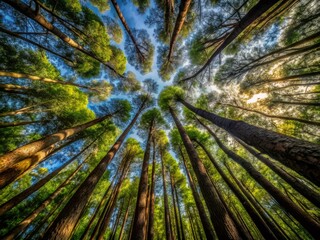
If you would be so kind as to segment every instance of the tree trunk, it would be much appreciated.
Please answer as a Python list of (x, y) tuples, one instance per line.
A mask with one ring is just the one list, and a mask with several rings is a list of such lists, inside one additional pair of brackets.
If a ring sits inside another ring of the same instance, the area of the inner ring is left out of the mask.
[(284, 180), (293, 188), (312, 203), (319, 208), (320, 208), (320, 194), (312, 189), (310, 187), (303, 183), (297, 178), (289, 174), (281, 168), (277, 166), (269, 159), (263, 156), (258, 152), (249, 146), (244, 143), (240, 140), (236, 140), (248, 151), (259, 160), (269, 167), (272, 170), (277, 174)]
[(165, 223), (166, 239), (167, 240), (173, 240), (170, 221), (170, 213), (169, 209), (167, 192), (166, 187), (166, 181), (165, 179), (166, 173), (163, 156), (163, 152), (164, 151), (160, 150), (161, 158), (162, 171), (163, 187), (164, 206)]
[(19, 78), (26, 78), (30, 80), (37, 81), (42, 81), (40, 82), (59, 84), (64, 85), (68, 85), (86, 89), (92, 91), (99, 92), (97, 89), (91, 88), (87, 86), (70, 82), (63, 81), (59, 80), (56, 80), (44, 77), (40, 77), (38, 76), (21, 73), (11, 72), (4, 71), (0, 71), (0, 76), (4, 77)]
[(176, 184), (174, 184), (174, 192), (176, 197), (177, 205), (178, 212), (179, 218), (179, 224), (180, 222), (179, 226), (181, 235), (181, 239), (184, 240), (185, 240), (185, 234), (182, 220), (182, 216), (180, 206), (180, 202), (177, 189)]
[(110, 237), (109, 238), (110, 240), (114, 240), (116, 236), (117, 228), (119, 224), (122, 213), (123, 208), (124, 206), (124, 202), (122, 202), (117, 214), (116, 220), (114, 224), (112, 233)]
[(154, 236), (154, 218), (155, 200), (155, 168), (156, 154), (155, 141), (153, 137), (153, 155), (152, 172), (151, 187), (150, 191), (149, 212), (148, 229), (147, 233), (148, 231), (147, 239), (149, 240), (153, 240)]
[(125, 139), (127, 135), (135, 123), (144, 107), (146, 100), (145, 100), (140, 107), (137, 113), (128, 126), (120, 136), (111, 148), (106, 155), (99, 163), (79, 187), (76, 192), (71, 198), (51, 226), (44, 235), (44, 239), (58, 239), (60, 240), (69, 238), (76, 223), (79, 218), (84, 207), (98, 182), (103, 175), (107, 166), (114, 157), (117, 152)]
[(253, 222), (258, 228), (262, 235), (267, 239), (277, 239), (276, 235), (275, 237), (273, 233), (273, 232), (264, 221), (254, 208), (242, 193), (235, 186), (230, 180), (226, 174), (223, 171), (211, 154), (204, 145), (200, 142), (196, 140), (195, 141), (204, 151), (222, 178), (226, 183), (228, 186), (239, 200), (246, 211), (247, 211)]
[(131, 31), (129, 26), (128, 25), (123, 15), (119, 6), (116, 1), (117, 0), (110, 0), (115, 9), (120, 20), (122, 24), (129, 36), (135, 47), (137, 53), (141, 62), (143, 62), (145, 57), (140, 49), (139, 45), (136, 40)]
[(36, 11), (33, 11), (29, 6), (24, 3), (15, 1), (16, 0), (4, 0), (4, 2), (8, 4), (15, 9), (24, 15), (38, 23), (41, 26), (49, 31), (54, 35), (61, 39), (64, 42), (73, 48), (100, 62), (112, 71), (119, 77), (124, 77), (116, 71), (112, 66), (105, 62), (94, 54), (94, 53), (89, 51), (85, 49), (74, 40), (62, 32), (52, 24), (42, 15)]
[(180, 153), (183, 160), (184, 165), (189, 183), (198, 211), (203, 228), (207, 239), (215, 239), (214, 231), (210, 223), (210, 221), (206, 213), (205, 208), (203, 205), (199, 195), (196, 189), (196, 187), (193, 180), (191, 175), (187, 167), (185, 159), (182, 151), (180, 147), (179, 146)]
[(15, 122), (0, 122), (0, 129), (3, 128), (13, 127), (20, 126), (28, 125), (33, 124), (39, 124), (39, 123), (43, 124), (51, 121), (47, 120), (39, 120), (37, 121), (31, 121)]
[(206, 125), (206, 128), (213, 137), (220, 148), (233, 160), (243, 167), (253, 179), (255, 179), (269, 194), (273, 196), (280, 205), (293, 216), (294, 216), (305, 229), (308, 230), (311, 235), (315, 237), (317, 236), (320, 230), (320, 224), (318, 223), (308, 215), (304, 211), (288, 198), (279, 190), (272, 184), (261, 174), (247, 161), (224, 146), (214, 133)]
[(235, 108), (241, 109), (242, 110), (259, 114), (266, 117), (278, 119), (285, 120), (290, 120), (307, 124), (316, 126), (320, 126), (320, 122), (317, 122), (304, 119), (297, 118), (284, 116), (281, 116), (269, 114), (264, 113), (257, 110), (245, 108), (246, 107), (237, 106), (230, 104), (223, 104), (221, 105), (229, 106)]
[(126, 222), (127, 222), (129, 211), (131, 199), (131, 196), (130, 196), (127, 207), (123, 220), (121, 227), (121, 229), (119, 235), (119, 240), (122, 240), (125, 227)]
[(48, 197), (44, 201), (41, 205), (36, 208), (32, 213), (23, 220), (8, 233), (1, 239), (6, 240), (11, 240), (15, 239), (16, 236), (30, 225), (34, 219), (38, 216), (40, 212), (44, 209), (60, 194), (64, 187), (68, 185), (72, 180), (74, 180), (75, 175), (80, 171), (82, 167), (90, 158), (91, 154), (73, 171), (73, 173)]
[[(94, 140), (77, 154), (69, 160), (62, 164), (62, 165), (39, 181), (14, 197), (5, 203), (3, 203), (0, 207), (0, 216), (1, 216), (24, 200), (43, 186), (53, 178), (62, 170), (68, 165), (71, 163), (81, 155), (90, 147), (91, 147), (93, 143), (97, 140), (97, 138)], [(101, 136), (100, 134), (99, 137)]]
[(58, 152), (63, 148), (77, 140), (75, 139), (72, 140), (67, 142), (63, 144), (56, 148), (55, 148), (54, 144), (38, 152), (33, 156), (29, 158), (25, 159), (1, 172), (0, 175), (0, 189), (1, 189), (7, 186), (11, 183), (19, 179), (34, 168), (40, 163), (47, 159), (49, 157), (50, 157), (57, 152)]
[(186, 81), (191, 79), (195, 77), (201, 73), (204, 69), (208, 67), (215, 57), (217, 56), (234, 40), (251, 24), (257, 20), (263, 14), (272, 8), (275, 4), (279, 2), (281, 0), (260, 0), (255, 6), (251, 8), (245, 16), (241, 19), (237, 25), (224, 40), (214, 52), (205, 64), (194, 74), (193, 75), (182, 80), (180, 81)]
[(280, 104), (295, 105), (306, 106), (320, 106), (320, 102), (291, 102), (278, 100), (274, 100), (270, 102), (273, 102), (271, 103)]
[(214, 187), (211, 182), (206, 170), (197, 153), (191, 141), (179, 120), (172, 109), (173, 108), (168, 108), (172, 116), (180, 134), (183, 142), (188, 154), (199, 183), (200, 188), (210, 213), (211, 219), (217, 234), (219, 238), (224, 239), (240, 239), (239, 235), (234, 223), (227, 212), (216, 191)]
[(244, 122), (221, 117), (215, 114), (196, 108), (183, 100), (178, 100), (186, 107), (198, 115), (210, 121), (214, 124), (230, 133), (232, 135), (238, 138), (262, 152), (267, 154), (276, 160), (289, 167), (316, 184), (320, 186), (320, 173), (319, 169), (320, 163), (320, 149), (319, 145), (305, 141), (297, 139), (265, 129), (248, 124)]
[(174, 191), (174, 182), (173, 178), (171, 174), (171, 171), (170, 173), (170, 177), (171, 191), (173, 206), (174, 209), (175, 223), (177, 234), (178, 240), (179, 240), (183, 239), (181, 238), (181, 234), (179, 224), (178, 213), (177, 208), (177, 204)]
[(153, 120), (150, 124), (149, 129), (147, 141), (144, 155), (140, 178), (138, 193), (135, 212), (133, 225), (132, 234), (130, 239), (141, 240), (145, 240), (146, 236), (146, 232), (145, 223), (147, 221), (146, 216), (147, 201), (148, 187), (148, 167), (149, 163), (148, 162), (150, 158), (150, 151), (152, 134), (153, 124)]
[(192, 1), (190, 0), (182, 0), (180, 3), (178, 16), (177, 17), (175, 25), (170, 41), (169, 51), (167, 59), (168, 59), (169, 62), (172, 56), (173, 50), (173, 48), (175, 43), (182, 28), (186, 18), (190, 5)]

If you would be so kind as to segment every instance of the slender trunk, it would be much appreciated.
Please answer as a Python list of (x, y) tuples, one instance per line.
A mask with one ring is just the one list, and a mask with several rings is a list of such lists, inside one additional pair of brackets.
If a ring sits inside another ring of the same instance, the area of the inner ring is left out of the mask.
[(124, 206), (124, 202), (123, 201), (118, 211), (116, 219), (114, 224), (112, 233), (109, 239), (112, 240), (114, 240), (116, 236), (117, 228), (119, 224), (121, 218), (122, 212)]
[(127, 207), (122, 223), (119, 235), (119, 240), (122, 240), (125, 227), (125, 225), (127, 221), (129, 213), (130, 204), (131, 200), (131, 196), (130, 196), (127, 206)]
[(295, 75), (283, 77), (279, 78), (271, 79), (260, 80), (255, 82), (250, 85), (250, 87), (255, 86), (260, 86), (266, 84), (278, 82), (295, 81), (300, 81), (304, 79), (304, 78), (308, 78), (320, 75), (320, 72), (318, 71), (316, 72), (312, 72)]
[(285, 120), (290, 120), (307, 124), (316, 126), (320, 126), (320, 122), (317, 122), (304, 119), (297, 118), (284, 116), (281, 116), (269, 114), (264, 113), (257, 110), (245, 108), (246, 107), (237, 106), (230, 104), (223, 104), (221, 105), (229, 106), (235, 108), (241, 109), (242, 110), (259, 114), (266, 117), (278, 119)]
[(146, 232), (145, 223), (147, 221), (146, 216), (147, 201), (148, 187), (148, 167), (149, 163), (148, 162), (150, 158), (150, 151), (152, 134), (153, 124), (153, 120), (150, 124), (149, 129), (147, 141), (144, 155), (140, 178), (138, 193), (135, 212), (133, 225), (132, 234), (130, 239), (141, 240), (145, 240), (146, 236)]
[(44, 239), (58, 239), (60, 240), (69, 238), (72, 231), (75, 225), (81, 214), (82, 210), (87, 202), (95, 187), (98, 182), (103, 175), (107, 166), (114, 157), (117, 152), (142, 111), (146, 102), (146, 99), (140, 107), (137, 113), (128, 126), (120, 136), (111, 148), (106, 155), (99, 163), (79, 187), (76, 192), (71, 198), (51, 226), (44, 235)]
[(62, 32), (52, 24), (42, 15), (36, 11), (33, 11), (29, 6), (24, 3), (15, 1), (16, 0), (2, 0), (6, 3), (24, 15), (38, 23), (41, 26), (52, 33), (54, 35), (61, 39), (64, 42), (73, 48), (100, 62), (112, 71), (119, 77), (124, 77), (116, 71), (112, 66), (105, 62), (94, 54), (94, 53), (89, 51), (85, 49), (74, 40)]
[(205, 64), (194, 74), (193, 75), (182, 80), (180, 81), (186, 81), (191, 79), (195, 77), (201, 73), (204, 69), (208, 67), (215, 57), (216, 57), (235, 39), (248, 27), (256, 21), (259, 17), (272, 8), (275, 4), (279, 2), (279, 0), (260, 0), (255, 6), (251, 8), (245, 16), (241, 19), (237, 25), (224, 40), (214, 52)]
[(166, 187), (166, 181), (165, 179), (166, 173), (163, 156), (163, 152), (164, 151), (160, 150), (161, 158), (162, 170), (163, 188), (164, 206), (165, 227), (166, 235), (166, 240), (173, 240), (170, 221), (170, 213), (169, 209), (167, 192)]
[(0, 77), (22, 78), (26, 78), (30, 80), (37, 81), (42, 81), (40, 82), (59, 84), (64, 85), (68, 85), (86, 89), (92, 91), (99, 92), (97, 89), (91, 88), (87, 86), (70, 82), (63, 81), (59, 80), (51, 79), (52, 78), (41, 77), (33, 75), (21, 73), (14, 72), (0, 71)]
[(8, 233), (1, 239), (6, 240), (10, 240), (15, 239), (16, 236), (32, 223), (33, 220), (38, 216), (40, 212), (48, 206), (61, 192), (72, 180), (74, 180), (75, 175), (79, 172), (84, 164), (89, 160), (91, 155), (89, 155), (73, 172), (53, 193), (42, 202), (43, 203), (39, 206), (29, 215), (16, 226)]
[(177, 234), (178, 240), (181, 240), (181, 235), (179, 226), (179, 222), (177, 209), (176, 200), (174, 192), (174, 185), (173, 178), (171, 174), (171, 171), (170, 173), (170, 177), (171, 191), (173, 206), (175, 219), (175, 223)]
[(183, 224), (182, 220), (182, 216), (180, 206), (180, 202), (177, 189), (176, 184), (174, 186), (174, 192), (176, 197), (177, 205), (178, 212), (179, 218), (179, 224), (180, 222), (179, 226), (181, 234), (181, 239), (184, 240), (185, 240), (185, 236)]
[(156, 154), (155, 141), (153, 137), (153, 158), (152, 169), (151, 190), (150, 188), (149, 212), (148, 229), (147, 234), (148, 232), (147, 238), (148, 240), (152, 240), (154, 237), (154, 218), (155, 200), (155, 168)]
[(215, 238), (214, 231), (210, 223), (210, 221), (206, 213), (205, 208), (203, 205), (199, 195), (196, 189), (196, 187), (193, 180), (191, 175), (187, 167), (185, 159), (182, 151), (180, 147), (179, 146), (180, 153), (183, 160), (184, 165), (191, 190), (195, 201), (196, 205), (200, 218), (205, 234), (208, 240), (209, 239), (213, 239)]
[(237, 139), (238, 142), (248, 151), (259, 160), (269, 167), (272, 170), (277, 174), (284, 180), (293, 188), (312, 203), (319, 208), (320, 208), (320, 194), (312, 189), (307, 185), (302, 182), (297, 178), (289, 174), (281, 168), (277, 166), (269, 159), (261, 155), (261, 153), (257, 152), (257, 151), (241, 141)]
[[(68, 161), (67, 161), (55, 170), (36, 183), (14, 197), (5, 203), (3, 203), (0, 207), (0, 216), (1, 216), (25, 199), (35, 192), (43, 186), (53, 178), (62, 170), (68, 165), (71, 163), (81, 155), (89, 148), (95, 143), (98, 138), (94, 140)], [(97, 136), (100, 137), (101, 135)]]
[(29, 109), (31, 109), (41, 105), (44, 105), (42, 104), (38, 104), (34, 105), (26, 107), (20, 108), (20, 109), (8, 112), (6, 112), (0, 113), (0, 117), (13, 116), (25, 113), (29, 113), (30, 111), (32, 112), (34, 112)]
[(264, 221), (272, 231), (277, 238), (278, 239), (287, 239), (286, 235), (284, 235), (281, 228), (273, 223), (266, 214), (263, 208), (262, 208), (258, 205), (256, 201), (248, 192), (243, 186), (241, 182), (238, 180), (229, 167), (225, 162), (224, 164), (230, 175), (234, 181), (241, 191), (246, 197), (259, 214)]
[(140, 51), (139, 45), (136, 40), (132, 33), (130, 28), (127, 23), (123, 15), (119, 6), (116, 1), (117, 0), (110, 0), (115, 9), (120, 20), (122, 24), (129, 36), (135, 47), (136, 51), (139, 56), (139, 60), (142, 61), (144, 61), (144, 55), (141, 50)]
[(320, 102), (294, 102), (284, 101), (278, 100), (274, 100), (270, 102), (273, 102), (271, 103), (280, 104), (295, 105), (306, 106), (320, 106)]
[(179, 11), (176, 21), (175, 25), (170, 41), (169, 51), (167, 59), (168, 59), (169, 62), (172, 56), (173, 50), (174, 45), (183, 26), (186, 19), (187, 14), (189, 10), (190, 5), (192, 1), (190, 0), (184, 0), (180, 2)]
[(28, 125), (33, 124), (39, 124), (39, 123), (43, 124), (51, 121), (47, 120), (39, 120), (37, 121), (31, 121), (15, 122), (0, 122), (0, 129), (3, 128), (13, 127), (20, 126)]
[(206, 169), (200, 159), (191, 141), (179, 120), (173, 110), (170, 107), (169, 110), (172, 116), (180, 134), (188, 154), (199, 183), (200, 188), (204, 198), (210, 214), (213, 225), (219, 238), (224, 239), (240, 239), (239, 235), (234, 223), (227, 212), (216, 191), (207, 173)]
[(196, 108), (183, 100), (178, 100), (186, 107), (198, 115), (210, 121), (214, 124), (230, 133), (232, 135), (244, 141), (245, 143), (254, 147), (263, 153), (267, 154), (276, 160), (280, 161), (283, 164), (294, 170), (314, 183), (320, 186), (320, 173), (319, 169), (320, 163), (320, 149), (319, 145), (291, 137), (248, 124), (242, 121), (233, 120), (221, 117), (215, 114)]
[(36, 153), (53, 145), (58, 142), (59, 142), (88, 128), (103, 121), (108, 118), (112, 117), (113, 114), (108, 114), (100, 118), (97, 118), (93, 120), (83, 124), (67, 129), (62, 130), (30, 143), (20, 147), (12, 151), (0, 156), (0, 170), (1, 172), (7, 169), (15, 164), (20, 162), (22, 160), (33, 157)]
[[(194, 227), (193, 223), (194, 215), (192, 219), (190, 212), (188, 208), (186, 208), (186, 212), (188, 217), (191, 230), (192, 234), (194, 240), (197, 240), (197, 238)], [(214, 239), (213, 237), (212, 239)]]
[(298, 220), (301, 225), (313, 236), (317, 236), (320, 229), (320, 224), (318, 223), (307, 214), (304, 211), (288, 198), (279, 190), (272, 184), (259, 172), (247, 161), (224, 146), (220, 140), (217, 137), (213, 131), (206, 126), (206, 128), (213, 137), (220, 148), (233, 160), (243, 167), (253, 179), (263, 187), (269, 194), (273, 196), (280, 205), (293, 216)]
[(63, 144), (56, 148), (54, 144), (38, 152), (33, 156), (29, 158), (23, 160), (6, 169), (2, 172), (0, 174), (0, 189), (1, 189), (7, 186), (11, 183), (19, 179), (34, 168), (40, 163), (50, 157), (57, 152), (58, 152), (63, 148), (67, 146), (73, 142), (77, 140), (75, 139), (72, 140), (67, 142)]
[[(195, 222), (198, 234), (200, 238), (200, 240), (203, 240), (202, 232), (198, 222), (195, 218)], [(193, 215), (195, 212), (195, 211), (192, 207), (193, 211)], [(216, 235), (214, 239), (217, 239)]]
[(195, 141), (204, 151), (222, 178), (226, 183), (228, 186), (239, 200), (253, 221), (253, 222), (258, 228), (262, 235), (267, 239), (277, 239), (276, 235), (275, 237), (273, 233), (273, 232), (264, 221), (254, 208), (246, 198), (239, 190), (231, 181), (218, 164), (216, 160), (202, 143), (196, 140)]

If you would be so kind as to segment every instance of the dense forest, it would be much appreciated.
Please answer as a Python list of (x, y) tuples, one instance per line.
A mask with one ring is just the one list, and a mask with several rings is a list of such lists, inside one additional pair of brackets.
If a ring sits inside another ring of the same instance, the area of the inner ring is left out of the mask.
[(57, 240), (99, 239), (168, 240), (238, 239), (293, 240), (320, 239), (320, 0), (52, 0), (0, 0), (0, 239)]

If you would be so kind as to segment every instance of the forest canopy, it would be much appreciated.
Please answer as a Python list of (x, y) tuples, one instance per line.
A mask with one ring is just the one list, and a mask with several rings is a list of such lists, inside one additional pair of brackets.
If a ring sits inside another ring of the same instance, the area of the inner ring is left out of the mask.
[(111, 0), (1, 0), (0, 8), (0, 240), (23, 239), (33, 240), (124, 239), (141, 240), (164, 239), (170, 240), (201, 239), (241, 239), (290, 240), (319, 239), (320, 223), (320, 2), (315, 0)]

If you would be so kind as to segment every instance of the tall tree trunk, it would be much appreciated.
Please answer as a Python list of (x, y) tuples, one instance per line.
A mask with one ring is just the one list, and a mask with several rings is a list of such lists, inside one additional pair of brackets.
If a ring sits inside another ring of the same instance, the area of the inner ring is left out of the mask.
[(258, 228), (262, 235), (267, 239), (277, 239), (276, 235), (275, 237), (273, 233), (273, 232), (264, 221), (254, 208), (242, 193), (235, 186), (230, 180), (226, 174), (223, 171), (206, 147), (200, 142), (196, 140), (195, 141), (204, 151), (222, 178), (226, 183), (228, 186), (239, 200), (244, 208), (246, 210), (253, 221), (253, 222)]
[(259, 206), (256, 201), (243, 186), (241, 182), (235, 177), (233, 173), (229, 167), (225, 162), (224, 164), (228, 171), (230, 175), (243, 194), (244, 194), (249, 201), (257, 212), (258, 212), (262, 219), (266, 222), (270, 229), (272, 229), (273, 232), (277, 238), (278, 239), (287, 239), (286, 235), (283, 233), (281, 228), (280, 228), (271, 221), (264, 210), (264, 209)]
[(149, 129), (147, 141), (144, 155), (140, 178), (138, 193), (135, 212), (133, 225), (132, 234), (130, 239), (141, 240), (145, 240), (146, 236), (146, 232), (145, 223), (147, 221), (146, 216), (147, 201), (148, 189), (148, 168), (150, 156), (151, 138), (152, 138), (153, 122), (154, 124), (153, 120), (150, 124)]
[(320, 230), (320, 224), (318, 223), (308, 215), (304, 211), (288, 198), (279, 190), (272, 184), (259, 172), (247, 161), (224, 146), (211, 129), (204, 125), (203, 125), (213, 137), (220, 148), (233, 160), (243, 167), (253, 179), (255, 179), (269, 194), (273, 196), (280, 205), (293, 216), (294, 216), (305, 229), (308, 230), (311, 235), (315, 237), (317, 236)]
[(39, 81), (47, 83), (51, 83), (64, 85), (68, 85), (86, 89), (92, 91), (99, 92), (98, 90), (87, 86), (70, 82), (60, 80), (50, 79), (52, 78), (41, 77), (33, 75), (21, 73), (14, 72), (0, 71), (0, 76), (3, 77), (20, 78), (26, 78), (33, 81)]
[(110, 240), (114, 240), (116, 236), (117, 228), (119, 224), (121, 218), (122, 212), (124, 206), (124, 202), (122, 202), (120, 207), (119, 208), (115, 222), (113, 228), (111, 236), (109, 238)]
[(210, 179), (205, 168), (198, 155), (191, 141), (179, 120), (174, 112), (172, 108), (168, 108), (171, 114), (177, 127), (183, 142), (188, 154), (193, 167), (195, 173), (197, 177), (200, 188), (208, 208), (211, 218), (213, 224), (217, 234), (219, 238), (224, 239), (240, 239), (239, 234), (232, 220), (227, 212), (216, 191), (216, 190), (212, 184)]
[(179, 224), (180, 222), (179, 226), (181, 235), (181, 239), (184, 240), (185, 240), (185, 234), (182, 220), (182, 216), (180, 206), (180, 202), (179, 198), (176, 184), (174, 184), (174, 192), (176, 197), (177, 205), (178, 212), (179, 218)]
[(255, 157), (266, 165), (277, 174), (303, 196), (320, 209), (320, 194), (312, 189), (307, 185), (302, 182), (297, 178), (289, 174), (281, 168), (277, 166), (269, 159), (263, 156), (258, 152), (257, 151), (241, 141), (237, 139), (238, 142)]
[(280, 104), (295, 105), (306, 106), (320, 106), (320, 103), (318, 102), (293, 102), (278, 100), (274, 100), (270, 102), (273, 102), (271, 103)]
[(262, 152), (267, 154), (276, 160), (289, 167), (316, 184), (320, 186), (320, 173), (319, 169), (320, 163), (320, 149), (319, 145), (291, 137), (248, 124), (242, 121), (233, 120), (219, 116), (215, 114), (196, 108), (183, 100), (178, 100), (190, 110), (200, 116), (208, 120), (219, 127), (224, 129), (232, 135), (238, 138)]
[(183, 152), (182, 151), (182, 150), (179, 146), (180, 153), (183, 160), (184, 165), (191, 190), (195, 201), (196, 205), (200, 218), (205, 234), (208, 240), (209, 239), (213, 239), (215, 238), (214, 231), (210, 223), (210, 221), (206, 213), (205, 208), (203, 205), (199, 195), (196, 189), (196, 187), (193, 180), (191, 175), (187, 167)]
[(215, 57), (216, 57), (234, 40), (249, 26), (257, 20), (263, 14), (272, 8), (275, 4), (279, 2), (281, 0), (260, 0), (255, 6), (251, 8), (245, 16), (241, 19), (237, 25), (224, 40), (214, 52), (204, 65), (195, 73), (193, 75), (182, 80), (180, 81), (186, 81), (191, 79), (195, 77), (201, 73), (204, 69), (208, 67)]
[(0, 189), (5, 187), (9, 185), (11, 183), (21, 178), (22, 177), (34, 168), (40, 163), (47, 159), (49, 157), (58, 152), (63, 148), (67, 146), (77, 140), (78, 139), (73, 139), (65, 143), (56, 148), (55, 148), (54, 144), (38, 152), (33, 156), (29, 158), (27, 158), (8, 168), (2, 172), (0, 174)]
[(49, 205), (61, 192), (72, 180), (74, 180), (75, 175), (79, 172), (84, 164), (90, 159), (91, 155), (91, 153), (73, 172), (53, 193), (42, 202), (43, 203), (39, 206), (29, 215), (16, 226), (8, 233), (1, 239), (6, 240), (10, 240), (14, 239), (17, 235), (29, 226), (32, 222), (39, 214), (39, 213)]
[(84, 207), (98, 182), (103, 175), (107, 166), (114, 157), (117, 152), (125, 139), (127, 135), (135, 123), (144, 107), (146, 100), (145, 100), (140, 107), (138, 111), (133, 119), (111, 148), (106, 155), (98, 164), (80, 186), (75, 193), (68, 202), (59, 215), (55, 220), (51, 226), (44, 235), (44, 239), (58, 239), (60, 240), (69, 238), (76, 223), (79, 218)]
[(112, 71), (119, 77), (124, 77), (116, 71), (111, 65), (105, 62), (94, 54), (94, 53), (89, 51), (85, 49), (74, 40), (62, 32), (52, 24), (42, 15), (36, 11), (32, 10), (29, 6), (24, 3), (15, 1), (16, 0), (4, 0), (4, 2), (8, 4), (15, 9), (24, 15), (38, 23), (41, 26), (52, 33), (54, 35), (61, 39), (64, 42), (73, 48), (100, 62)]
[(149, 215), (147, 237), (148, 240), (153, 240), (154, 236), (154, 218), (155, 200), (155, 171), (156, 155), (155, 140), (153, 137), (153, 159), (152, 168), (151, 183), (149, 207)]
[(229, 106), (235, 108), (237, 108), (242, 110), (259, 114), (266, 117), (278, 119), (285, 120), (290, 120), (307, 124), (316, 126), (320, 126), (320, 122), (311, 121), (306, 119), (297, 118), (293, 117), (281, 116), (269, 114), (264, 113), (260, 111), (243, 107), (239, 106), (237, 106), (230, 104), (223, 104), (222, 102), (222, 105)]
[(163, 188), (164, 206), (165, 227), (166, 235), (166, 240), (173, 240), (170, 221), (170, 214), (168, 200), (167, 192), (166, 187), (166, 173), (164, 161), (163, 156), (163, 151), (161, 150), (160, 149), (162, 170)]
[[(69, 160), (64, 163), (59, 167), (55, 170), (33, 185), (23, 191), (0, 206), (0, 216), (1, 216), (25, 199), (35, 192), (43, 186), (53, 178), (62, 170), (68, 165), (71, 163), (81, 155), (89, 148), (95, 143), (98, 138), (94, 140), (73, 157)], [(98, 137), (102, 136), (100, 134)]]
[(122, 223), (119, 235), (119, 240), (122, 240), (123, 238), (123, 237), (125, 226), (126, 223), (128, 218), (130, 206), (131, 199), (131, 195), (130, 198), (129, 198), (126, 210)]
[(170, 173), (170, 177), (171, 191), (173, 206), (174, 209), (175, 223), (177, 234), (178, 240), (181, 240), (181, 234), (179, 224), (178, 213), (177, 208), (177, 204), (174, 191), (174, 182), (173, 178), (171, 174), (171, 171)]
[(88, 128), (94, 125), (103, 121), (108, 118), (112, 117), (113, 114), (108, 114), (100, 118), (97, 118), (93, 120), (83, 124), (67, 129), (62, 130), (30, 143), (20, 147), (12, 151), (0, 156), (0, 173), (17, 163), (24, 159), (33, 157), (36, 153), (51, 146), (54, 146), (55, 143), (59, 142)]
[(138, 43), (137, 42), (131, 31), (131, 30), (124, 17), (119, 6), (116, 1), (117, 0), (110, 0), (115, 9), (120, 20), (122, 24), (129, 36), (135, 47), (135, 48), (140, 60), (143, 62), (145, 59), (144, 55), (141, 50)]
[(169, 51), (167, 59), (168, 59), (169, 62), (172, 56), (173, 50), (173, 48), (175, 43), (182, 28), (186, 18), (190, 5), (192, 1), (190, 0), (183, 0), (180, 2), (179, 11), (175, 24), (175, 25), (170, 41)]
[(51, 121), (48, 120), (38, 120), (34, 121), (30, 121), (14, 122), (0, 122), (0, 129), (3, 128), (14, 127), (19, 126), (23, 126), (33, 124), (37, 124), (41, 123), (43, 126), (43, 124)]

